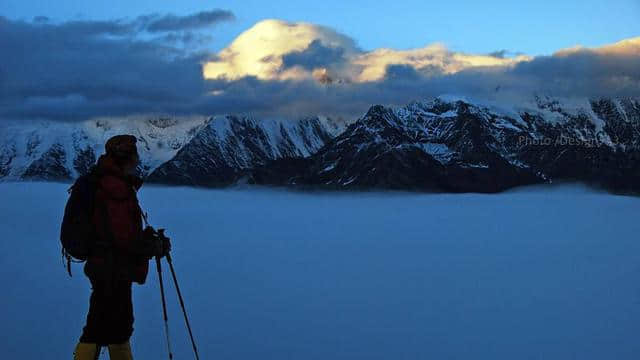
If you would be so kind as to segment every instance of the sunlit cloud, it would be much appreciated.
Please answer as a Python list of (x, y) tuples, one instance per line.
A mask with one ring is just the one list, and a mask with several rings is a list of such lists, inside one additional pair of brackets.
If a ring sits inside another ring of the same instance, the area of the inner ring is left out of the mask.
[[(443, 44), (437, 43), (416, 49), (398, 50), (384, 48), (371, 51), (365, 51), (358, 48), (352, 39), (326, 27), (307, 23), (292, 23), (279, 20), (265, 20), (258, 23), (238, 36), (232, 43), (203, 66), (203, 76), (208, 79), (219, 79), (234, 80), (247, 76), (253, 76), (263, 80), (293, 80), (314, 79), (325, 82), (331, 79), (349, 82), (362, 82), (377, 81), (384, 78), (390, 65), (407, 65), (424, 74), (451, 74), (470, 68), (511, 66), (519, 62), (531, 60), (530, 57), (522, 55), (512, 58), (478, 54), (468, 54), (450, 51)], [(295, 57), (299, 63), (286, 61)], [(317, 59), (326, 59), (324, 64)]]
[(265, 20), (258, 23), (238, 36), (232, 43), (218, 54), (215, 59), (205, 64), (203, 68), (204, 77), (210, 79), (218, 79), (235, 80), (247, 76), (253, 76), (262, 80), (277, 80), (311, 78), (313, 71), (305, 71), (302, 67), (296, 66), (289, 68), (284, 67), (284, 56), (291, 53), (305, 51), (314, 40), (320, 41), (324, 46), (345, 49), (348, 53), (357, 52), (355, 45), (351, 39), (328, 28), (306, 23), (290, 23), (278, 20)]
[(560, 57), (582, 53), (588, 53), (607, 56), (640, 56), (640, 37), (633, 38), (627, 39), (611, 44), (610, 44), (595, 48), (590, 48), (579, 45), (557, 51), (553, 54)]
[(511, 66), (519, 62), (531, 60), (531, 58), (523, 55), (513, 58), (507, 58), (484, 55), (478, 55), (452, 52), (443, 45), (436, 43), (422, 48), (407, 50), (379, 49), (359, 55), (353, 62), (363, 67), (356, 79), (360, 82), (382, 80), (385, 76), (389, 65), (408, 65), (426, 75), (435, 74), (453, 74), (470, 68), (491, 67), (502, 67)]

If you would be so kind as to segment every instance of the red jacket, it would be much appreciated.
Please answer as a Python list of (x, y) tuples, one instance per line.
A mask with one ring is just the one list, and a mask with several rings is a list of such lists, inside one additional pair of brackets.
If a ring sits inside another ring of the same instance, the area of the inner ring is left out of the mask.
[(142, 212), (138, 204), (137, 191), (142, 186), (142, 180), (137, 177), (125, 174), (112, 158), (104, 154), (98, 160), (97, 167), (99, 178), (94, 206), (93, 222), (97, 231), (97, 235), (93, 253), (89, 258), (84, 272), (89, 276), (114, 276), (120, 279), (133, 281), (141, 284), (145, 282), (148, 271), (148, 260), (151, 258), (143, 253), (142, 221)]

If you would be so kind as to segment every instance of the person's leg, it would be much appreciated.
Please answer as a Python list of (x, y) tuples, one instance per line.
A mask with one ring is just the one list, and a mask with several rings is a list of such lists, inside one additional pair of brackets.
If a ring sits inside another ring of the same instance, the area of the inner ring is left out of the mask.
[(100, 348), (97, 344), (93, 343), (85, 343), (79, 342), (76, 346), (73, 355), (73, 360), (98, 360), (100, 353)]
[(86, 323), (83, 329), (82, 334), (74, 351), (74, 360), (90, 360), (99, 359), (101, 344), (107, 344), (104, 341), (104, 334), (103, 330), (106, 322), (107, 311), (106, 306), (109, 301), (107, 292), (103, 283), (93, 280), (91, 282), (92, 291), (90, 297), (89, 310), (86, 319)]
[(110, 330), (109, 343), (108, 347), (111, 359), (118, 360), (132, 360), (132, 355), (129, 340), (133, 332), (133, 324), (134, 320), (131, 288), (131, 281), (126, 281), (117, 283), (114, 288), (114, 300), (112, 304), (112, 314), (109, 328)]
[(107, 344), (105, 337), (105, 331), (108, 325), (110, 316), (109, 305), (111, 301), (111, 297), (104, 281), (100, 281), (95, 279), (91, 279), (91, 283), (92, 291), (90, 297), (89, 311), (86, 318), (86, 322), (80, 339), (80, 343), (91, 343), (105, 345)]
[(108, 347), (110, 358), (112, 360), (133, 360), (129, 341), (119, 344), (109, 344)]

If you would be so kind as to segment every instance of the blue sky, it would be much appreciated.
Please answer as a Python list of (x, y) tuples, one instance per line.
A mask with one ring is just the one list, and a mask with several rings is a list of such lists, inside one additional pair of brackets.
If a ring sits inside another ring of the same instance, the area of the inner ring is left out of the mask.
[(598, 46), (640, 35), (640, 0), (530, 1), (427, 1), (413, 0), (391, 1), (348, 1), (338, 0), (306, 1), (272, 0), (267, 2), (242, 0), (230, 2), (186, 0), (176, 1), (150, 1), (113, 0), (107, 1), (70, 0), (47, 1), (19, 0), (2, 0), (0, 14), (11, 19), (29, 19), (37, 15), (49, 16), (56, 21), (75, 19), (111, 19), (153, 13), (168, 13), (183, 15), (214, 8), (230, 10), (236, 17), (236, 21), (224, 23), (210, 31), (214, 39), (210, 46), (212, 51), (222, 49), (239, 34), (262, 19), (273, 18), (297, 22), (302, 21), (328, 26), (355, 39), (359, 46), (365, 50), (386, 47), (398, 49), (416, 48), (435, 42), (443, 42), (450, 50), (474, 53), (486, 53), (502, 49), (534, 55), (549, 54), (558, 49), (578, 44), (586, 46)]

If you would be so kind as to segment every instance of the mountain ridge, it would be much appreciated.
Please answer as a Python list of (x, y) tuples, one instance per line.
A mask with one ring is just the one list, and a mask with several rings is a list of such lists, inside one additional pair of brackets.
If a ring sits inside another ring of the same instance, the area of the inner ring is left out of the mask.
[[(311, 116), (293, 120), (254, 117), (247, 115), (228, 115), (185, 121), (171, 118), (147, 118), (136, 135), (150, 154), (160, 141), (171, 145), (171, 151), (165, 151), (163, 157), (144, 155), (141, 172), (152, 183), (217, 187), (243, 183), (277, 186), (330, 189), (389, 189), (456, 192), (498, 192), (520, 185), (572, 181), (605, 188), (613, 192), (638, 193), (640, 186), (640, 100), (633, 98), (564, 99), (536, 95), (524, 102), (512, 104), (473, 100), (462, 96), (446, 95), (422, 101), (413, 101), (403, 106), (373, 105), (361, 118), (342, 124), (323, 116)], [(105, 137), (117, 130), (126, 130), (123, 122), (102, 122), (102, 137), (93, 136), (94, 146), (77, 146), (87, 134), (68, 125), (73, 151), (69, 151), (69, 144), (34, 145), (30, 136), (15, 137), (14, 146), (21, 141), (23, 157), (33, 159), (28, 165), (11, 168), (11, 148), (6, 136), (0, 136), (0, 180), (69, 179), (82, 172), (97, 154)]]
[[(274, 174), (268, 167), (256, 170), (253, 182), (257, 184), (282, 185), (283, 178), (290, 179), (285, 185), (308, 186), (335, 189), (396, 189), (426, 191), (467, 192), (499, 192), (515, 186), (560, 181), (575, 181), (606, 188), (615, 192), (638, 192), (640, 165), (638, 158), (640, 134), (640, 103), (635, 99), (607, 99), (589, 100), (578, 106), (574, 103), (566, 107), (558, 100), (535, 97), (536, 108), (499, 111), (461, 99), (439, 98), (424, 102), (415, 102), (399, 107), (372, 106), (364, 116), (348, 126), (343, 133), (309, 159), (304, 170), (288, 174)], [(282, 166), (268, 165), (281, 170)]]

